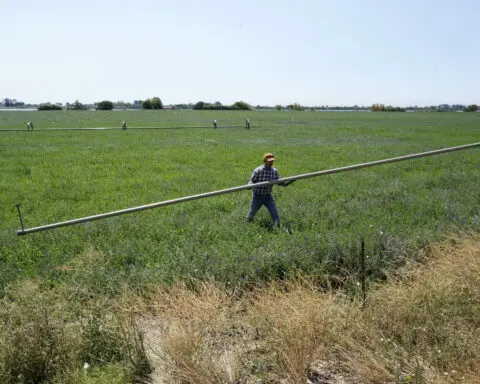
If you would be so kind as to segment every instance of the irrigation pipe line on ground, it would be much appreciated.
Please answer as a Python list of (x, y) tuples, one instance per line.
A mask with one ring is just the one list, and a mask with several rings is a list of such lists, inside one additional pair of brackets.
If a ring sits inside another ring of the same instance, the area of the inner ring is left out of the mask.
[[(1, 129), (0, 132), (32, 132), (65, 131), (70, 131), (93, 130), (120, 130), (129, 131), (149, 129), (152, 130), (159, 129), (157, 130), (168, 129), (195, 129), (199, 128), (210, 129), (242, 128), (246, 127), (243, 125), (226, 125), (222, 126), (217, 126), (216, 128), (211, 126), (177, 126), (155, 127), (131, 127), (127, 129), (124, 129), (116, 127), (96, 127), (87, 128), (89, 127), (67, 128), (43, 128), (31, 130), (21, 129)], [(258, 128), (261, 126), (259, 126), (250, 125), (250, 128), (245, 129)]]
[(71, 220), (25, 229), (23, 227), (23, 223), (20, 215), (22, 229), (17, 231), (18, 236), (24, 235), (36, 232), (92, 221), (115, 216), (156, 208), (209, 197), (245, 190), (264, 185), (273, 184), (280, 184), (284, 182), (297, 180), (337, 173), (363, 168), (424, 157), (473, 148), (480, 146), (480, 142), (465, 145), (424, 152), (386, 159), (353, 165), (294, 176), (284, 178), (274, 181), (269, 181), (246, 185), (189, 196), (165, 201), (135, 207)]

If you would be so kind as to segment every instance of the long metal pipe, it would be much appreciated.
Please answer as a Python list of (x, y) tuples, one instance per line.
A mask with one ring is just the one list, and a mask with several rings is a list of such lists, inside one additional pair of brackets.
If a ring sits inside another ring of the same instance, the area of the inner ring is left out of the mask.
[[(59, 131), (70, 131), (93, 130), (122, 130), (122, 127), (98, 127), (96, 128), (81, 127), (77, 128), (42, 128), (29, 131), (25, 129), (0, 129), (0, 132), (34, 132)], [(199, 128), (214, 129), (237, 128), (244, 128), (244, 125), (225, 125), (223, 126), (217, 126), (217, 128), (213, 128), (213, 126), (188, 126), (154, 127), (132, 127), (128, 128), (128, 131), (146, 129), (151, 130), (158, 129), (156, 130), (177, 129), (195, 129)], [(252, 125), (249, 127), (253, 128), (260, 127)]]
[(115, 216), (161, 207), (204, 198), (245, 190), (264, 185), (273, 184), (280, 184), (284, 182), (297, 180), (337, 173), (363, 168), (424, 157), (473, 148), (480, 146), (480, 142), (465, 145), (435, 150), (391, 158), (337, 168), (287, 177), (274, 181), (269, 181), (253, 184), (249, 184), (221, 190), (183, 197), (165, 201), (134, 207), (86, 217), (45, 225), (17, 231), (18, 236), (24, 235), (36, 232), (92, 221)]

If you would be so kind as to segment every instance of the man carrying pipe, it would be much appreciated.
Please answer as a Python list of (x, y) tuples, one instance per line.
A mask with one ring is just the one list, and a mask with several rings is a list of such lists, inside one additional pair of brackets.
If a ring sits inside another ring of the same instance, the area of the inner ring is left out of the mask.
[[(250, 209), (246, 219), (247, 222), (251, 222), (257, 212), (264, 204), (269, 211), (272, 218), (274, 227), (280, 227), (280, 220), (276, 206), (272, 194), (273, 184), (267, 184), (252, 188), (252, 197)], [(263, 160), (264, 164), (254, 169), (248, 184), (253, 184), (268, 181), (279, 180), (280, 178), (278, 170), (272, 166), (275, 160), (273, 153), (264, 153)], [(277, 184), (283, 186), (287, 186), (296, 180), (292, 180)]]
[[(73, 225), (135, 212), (172, 205), (189, 201), (255, 188), (250, 182), (249, 184), (226, 189), (203, 193), (174, 199), (130, 208), (85, 217), (29, 228), (24, 228), (21, 222), (22, 229), (16, 232), (20, 236), (61, 227)], [(480, 142), (445, 148), (391, 158), (373, 161), (341, 167), (308, 173), (287, 177), (276, 182), (267, 181), (259, 183), (258, 187), (269, 184), (289, 184), (294, 181), (304, 179), (360, 169), (386, 164), (408, 160), (458, 151), (467, 149), (480, 147)]]

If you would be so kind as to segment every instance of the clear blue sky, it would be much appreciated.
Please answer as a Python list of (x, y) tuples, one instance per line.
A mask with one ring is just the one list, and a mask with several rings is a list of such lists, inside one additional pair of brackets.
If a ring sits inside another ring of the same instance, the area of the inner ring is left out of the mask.
[(268, 105), (298, 103), (305, 105), (369, 105), (376, 102), (394, 105), (480, 104), (480, 0), (474, 0), (299, 0), (295, 1), (277, 0), (178, 0), (102, 1), (26, 0), (20, 1), (0, 0), (0, 98), (14, 98), (28, 103), (57, 102), (131, 101), (159, 96), (165, 104), (219, 101), (226, 105), (242, 99), (253, 105)]

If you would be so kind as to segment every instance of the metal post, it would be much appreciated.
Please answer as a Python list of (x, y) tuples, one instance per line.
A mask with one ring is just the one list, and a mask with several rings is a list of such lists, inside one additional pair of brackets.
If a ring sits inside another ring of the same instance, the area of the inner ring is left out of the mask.
[(365, 243), (363, 237), (361, 240), (360, 267), (361, 269), (361, 279), (362, 299), (362, 310), (365, 310), (366, 306), (366, 280), (365, 259)]
[(20, 207), (21, 203), (20, 203), (16, 204), (16, 205), (18, 212), (19, 217), (21, 226), (21, 232), (24, 232), (25, 231), (23, 223), (22, 215), (21, 214)]

